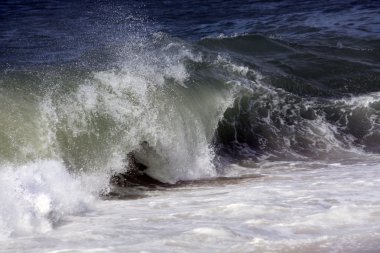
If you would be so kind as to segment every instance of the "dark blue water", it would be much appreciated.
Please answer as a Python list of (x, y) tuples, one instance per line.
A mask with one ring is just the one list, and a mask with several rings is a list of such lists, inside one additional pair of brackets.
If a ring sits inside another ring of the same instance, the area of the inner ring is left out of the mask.
[(205, 37), (216, 37), (222, 35), (262, 34), (268, 37), (282, 39), (289, 43), (297, 43), (311, 45), (324, 45), (362, 49), (372, 49), (378, 45), (380, 30), (380, 1), (334, 1), (172, 1), (1, 1), (0, 6), (0, 63), (14, 66), (29, 63), (61, 62), (79, 57), (88, 51), (115, 43), (123, 43), (128, 37), (161, 31), (186, 40), (196, 41)]

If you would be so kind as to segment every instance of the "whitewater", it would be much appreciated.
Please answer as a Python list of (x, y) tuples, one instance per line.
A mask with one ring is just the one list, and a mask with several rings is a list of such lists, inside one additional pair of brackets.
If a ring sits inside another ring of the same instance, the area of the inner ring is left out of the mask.
[[(271, 164), (261, 164), (253, 170), (236, 165), (232, 168), (246, 175), (242, 178), (193, 184), (188, 186), (165, 190), (146, 191), (129, 195), (129, 200), (92, 200), (82, 192), (73, 194), (72, 190), (75, 186), (74, 182), (65, 181), (65, 188), (61, 189), (63, 182), (50, 181), (54, 186), (55, 191), (49, 191), (49, 184), (38, 191), (34, 191), (34, 202), (17, 203), (17, 209), (28, 206), (29, 215), (34, 214), (34, 230), (39, 229), (39, 234), (24, 234), (31, 231), (30, 225), (25, 221), (18, 226), (24, 233), (0, 243), (2, 252), (176, 252), (190, 251), (205, 252), (378, 252), (380, 203), (378, 186), (380, 179), (377, 172), (378, 166), (371, 164), (363, 164), (351, 165), (342, 163), (328, 164), (317, 163), (308, 165), (297, 162), (280, 162)], [(66, 214), (54, 226), (53, 230), (42, 217), (47, 210)], [(58, 210), (48, 204), (53, 202), (61, 204)], [(36, 187), (36, 183), (28, 182), (30, 186)], [(61, 197), (57, 191), (65, 192)], [(247, 175), (247, 171), (256, 173)]]

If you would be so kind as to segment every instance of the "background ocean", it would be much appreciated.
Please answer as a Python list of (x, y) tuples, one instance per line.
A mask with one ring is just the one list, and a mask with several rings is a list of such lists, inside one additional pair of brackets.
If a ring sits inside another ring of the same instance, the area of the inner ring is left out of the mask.
[[(380, 55), (380, 1), (206, 1), (1, 1), (0, 6), (0, 252), (367, 252), (375, 253), (380, 251)], [(148, 168), (146, 173), (166, 186), (149, 187), (143, 184), (132, 187), (119, 187), (109, 183), (114, 174), (127, 172), (130, 152)]]

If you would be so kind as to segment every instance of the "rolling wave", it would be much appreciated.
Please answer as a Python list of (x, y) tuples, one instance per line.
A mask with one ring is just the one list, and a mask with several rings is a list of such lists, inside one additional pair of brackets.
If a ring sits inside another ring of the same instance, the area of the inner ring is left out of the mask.
[[(380, 153), (380, 92), (378, 67), (379, 47), (370, 43), (367, 49), (299, 45), (261, 35), (243, 35), (231, 37), (205, 38), (194, 44), (190, 44), (162, 33), (157, 33), (150, 37), (136, 38), (110, 52), (95, 53), (68, 64), (41, 66), (28, 69), (4, 70), (0, 82), (0, 172), (6, 174), (8, 179), (5, 192), (22, 192), (16, 197), (20, 215), (28, 220), (22, 228), (26, 231), (36, 226), (42, 231), (48, 229), (64, 215), (82, 211), (88, 207), (89, 196), (109, 191), (109, 180), (115, 174), (128, 172), (129, 153), (147, 168), (144, 174), (160, 182), (171, 184), (183, 180), (193, 180), (216, 177), (223, 174), (222, 157), (234, 158), (239, 157), (278, 159), (331, 159), (352, 154)], [(2, 209), (0, 228), (17, 233), (22, 229), (16, 221), (4, 224), (11, 211)], [(57, 179), (44, 171), (57, 171), (57, 177), (65, 178), (72, 191), (58, 185)], [(31, 180), (25, 180), (24, 173), (32, 173)], [(72, 199), (74, 191), (84, 193)], [(89, 186), (84, 191), (80, 185)], [(334, 59), (329, 56), (336, 52)], [(69, 198), (73, 201), (65, 202)]]

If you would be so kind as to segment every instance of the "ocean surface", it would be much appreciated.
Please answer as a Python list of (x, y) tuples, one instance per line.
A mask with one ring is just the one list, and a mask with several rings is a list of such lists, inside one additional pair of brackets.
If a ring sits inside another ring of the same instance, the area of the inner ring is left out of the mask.
[(0, 252), (203, 252), (380, 253), (380, 1), (317, 1), (197, 1), (68, 1), (6, 0), (0, 2)]

